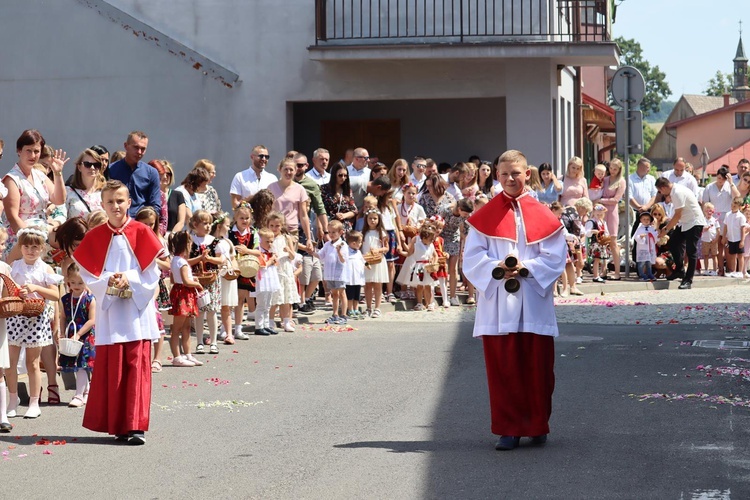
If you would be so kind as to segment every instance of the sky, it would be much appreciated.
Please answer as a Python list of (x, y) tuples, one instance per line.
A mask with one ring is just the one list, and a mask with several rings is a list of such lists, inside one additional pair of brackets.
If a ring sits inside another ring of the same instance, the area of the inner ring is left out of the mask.
[(746, 55), (750, 55), (750, 0), (616, 0), (617, 6), (616, 22), (612, 26), (613, 38), (621, 36), (627, 39), (634, 39), (640, 43), (644, 59), (664, 72), (672, 93), (668, 100), (677, 101), (682, 94), (702, 94), (717, 70), (731, 74), (739, 38), (739, 21), (742, 21), (743, 40)]

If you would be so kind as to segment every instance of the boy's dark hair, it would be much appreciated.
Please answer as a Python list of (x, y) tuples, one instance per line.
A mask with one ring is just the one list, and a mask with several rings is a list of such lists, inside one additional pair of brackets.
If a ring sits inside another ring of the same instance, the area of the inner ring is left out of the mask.
[(473, 200), (466, 198), (460, 199), (457, 206), (459, 210), (469, 213), (472, 213), (474, 210), (474, 204)]
[(347, 234), (346, 239), (347, 244), (358, 241), (362, 241), (363, 237), (362, 233), (358, 231), (354, 230), (352, 230)]

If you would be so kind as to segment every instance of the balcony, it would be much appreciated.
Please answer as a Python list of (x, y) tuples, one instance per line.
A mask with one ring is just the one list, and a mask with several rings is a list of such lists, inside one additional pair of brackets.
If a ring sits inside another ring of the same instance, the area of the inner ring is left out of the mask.
[(315, 0), (316, 24), (315, 45), (310, 47), (311, 58), (321, 60), (339, 59), (352, 60), (360, 59), (505, 58), (549, 57), (568, 65), (604, 65), (617, 64), (616, 46), (611, 40), (611, 0)]

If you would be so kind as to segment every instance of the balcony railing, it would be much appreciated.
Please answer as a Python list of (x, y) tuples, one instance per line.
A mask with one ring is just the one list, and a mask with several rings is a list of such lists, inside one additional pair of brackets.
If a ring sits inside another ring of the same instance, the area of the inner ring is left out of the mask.
[(531, 42), (598, 42), (610, 40), (610, 0), (316, 0), (316, 45), (385, 44)]

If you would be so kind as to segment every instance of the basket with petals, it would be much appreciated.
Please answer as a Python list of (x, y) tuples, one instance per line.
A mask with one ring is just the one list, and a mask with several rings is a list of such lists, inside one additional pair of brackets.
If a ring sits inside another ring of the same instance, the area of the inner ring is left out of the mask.
[(241, 255), (238, 259), (238, 263), (239, 271), (242, 277), (247, 278), (252, 278), (256, 276), (260, 267), (260, 263), (257, 257), (250, 255)]
[(203, 263), (201, 261), (200, 266), (200, 272), (195, 274), (194, 278), (195, 277), (203, 287), (205, 287), (211, 284), (216, 281), (217, 277), (217, 271), (206, 271)]
[(375, 253), (371, 251), (363, 255), (363, 257), (366, 263), (371, 265), (380, 263), (381, 262), (383, 257), (382, 253)]
[(44, 310), (46, 303), (45, 299), (41, 298), (32, 298), (28, 297), (24, 299), (19, 297), (20, 290), (17, 284), (13, 281), (11, 277), (4, 274), (0, 274), (5, 286), (8, 296), (0, 299), (0, 318), (6, 318), (21, 315), (28, 317), (33, 317), (41, 315)]

